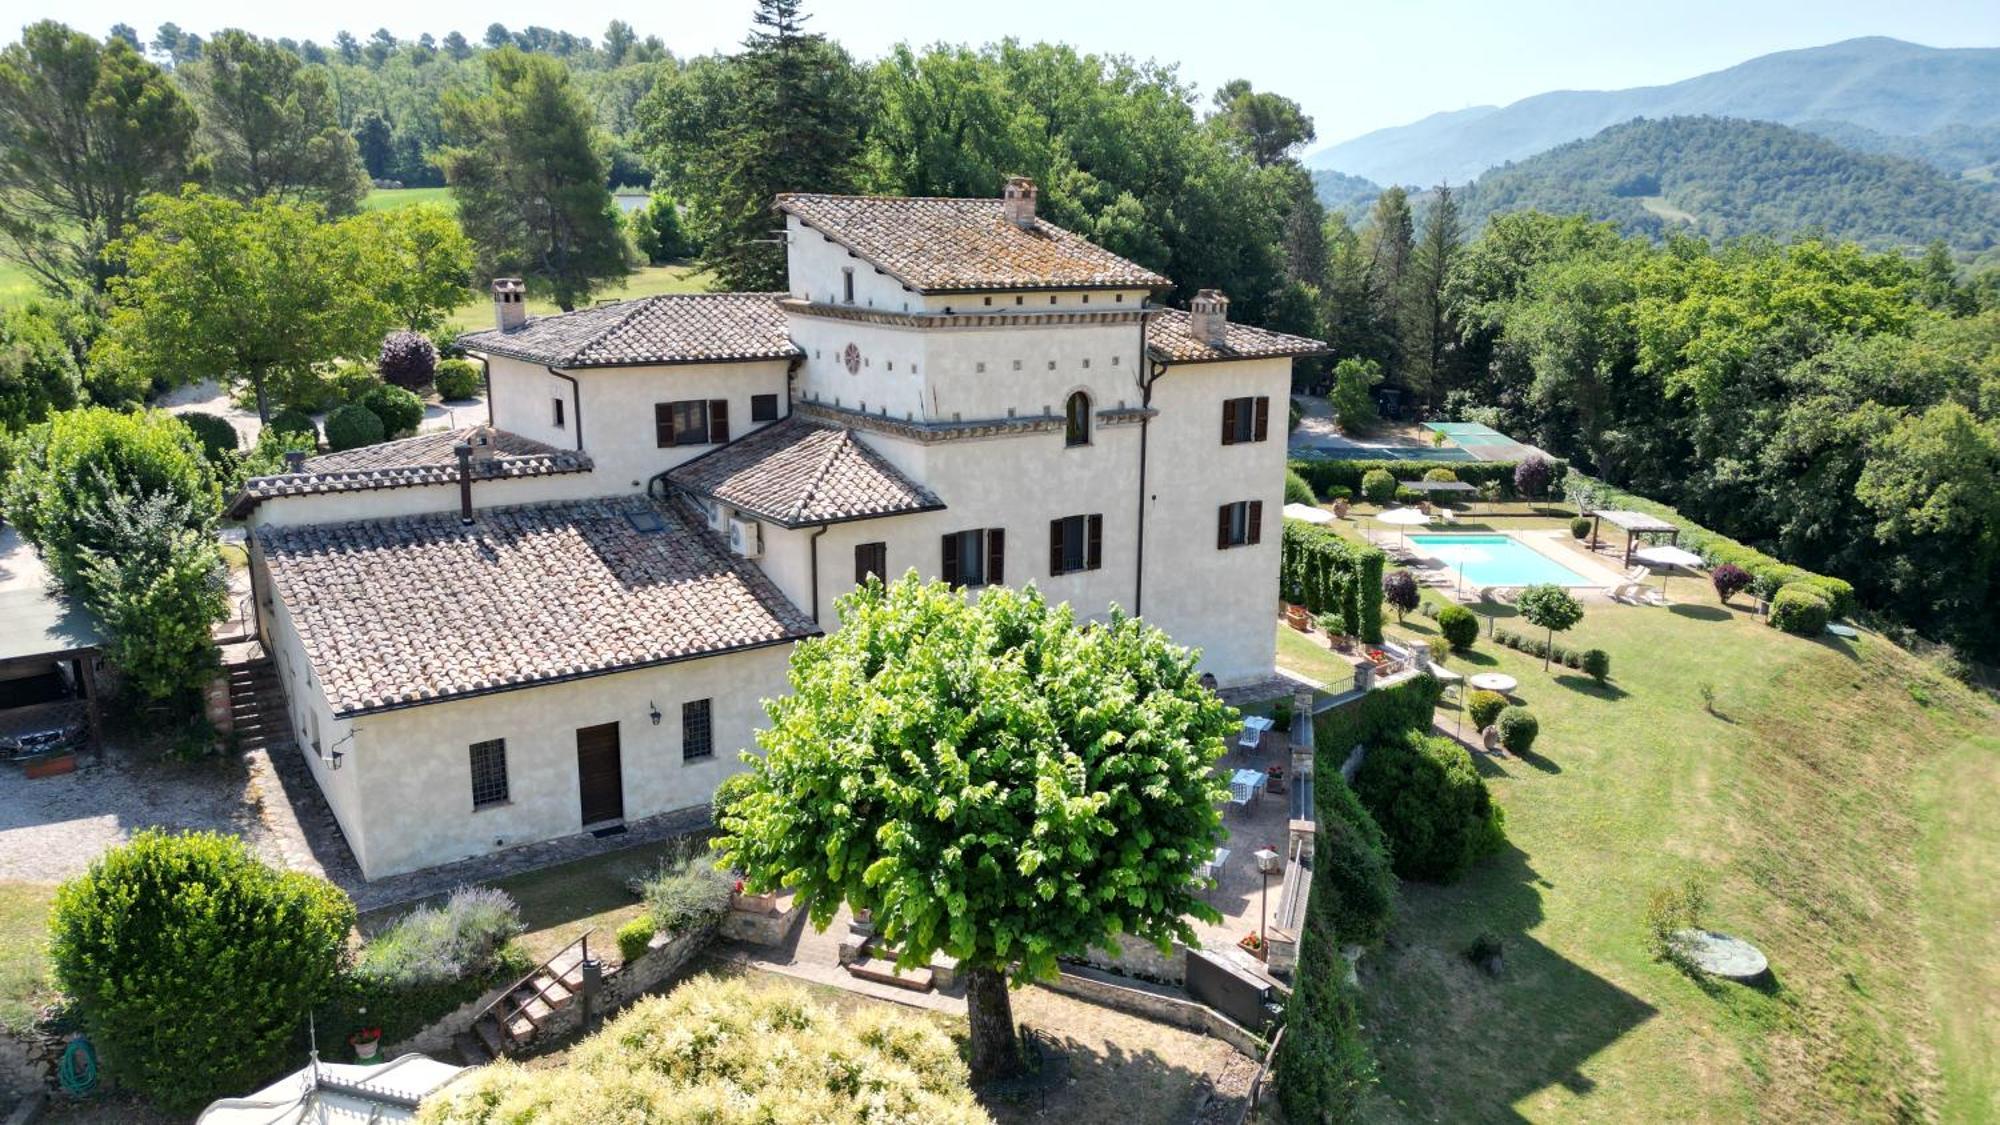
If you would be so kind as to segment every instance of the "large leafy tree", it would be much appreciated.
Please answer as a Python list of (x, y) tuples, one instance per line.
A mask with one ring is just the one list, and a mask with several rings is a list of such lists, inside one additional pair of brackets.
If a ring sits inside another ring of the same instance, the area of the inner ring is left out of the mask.
[(426, 333), (435, 331), (464, 298), (471, 279), (474, 257), (473, 246), (453, 216), (440, 205), (424, 204), (365, 213), (343, 224), (361, 250), (363, 273), (374, 279), (373, 296), (387, 308), (390, 324), (403, 330)]
[(104, 290), (110, 267), (101, 256), (105, 245), (123, 236), (145, 193), (177, 189), (186, 173), (197, 124), (194, 111), (171, 80), (122, 38), (102, 43), (50, 20), (27, 26), (19, 41), (0, 51), (0, 254), (18, 263), (50, 290), (70, 297)]
[(76, 406), (83, 393), (79, 368), (60, 331), (41, 303), (0, 310), (0, 436), (46, 418), (51, 413)]
[(483, 56), (487, 82), (480, 89), (448, 91), (443, 100), (443, 126), (451, 145), (438, 156), (458, 205), (459, 218), (475, 248), (478, 274), (483, 278), (519, 273), (531, 292), (549, 297), (564, 310), (572, 309), (610, 282), (621, 282), (627, 270), (617, 211), (605, 182), (609, 168), (606, 141), (594, 124), (591, 108), (572, 83), (567, 68), (554, 59), (505, 47)]
[(1563, 587), (1551, 584), (1529, 586), (1516, 598), (1516, 604), (1523, 618), (1528, 622), (1547, 631), (1544, 670), (1549, 668), (1549, 654), (1553, 647), (1553, 636), (1555, 632), (1568, 630), (1582, 619), (1584, 611), (1580, 602)]
[(1235, 716), (1198, 681), (1195, 657), (1140, 621), (1120, 617), (1088, 627), (1032, 589), (989, 588), (973, 605), (943, 583), (923, 583), (913, 573), (887, 587), (875, 581), (840, 600), (840, 631), (802, 644), (792, 658), (790, 694), (767, 704), (771, 726), (758, 737), (765, 751), (723, 804), (720, 855), (759, 887), (791, 886), (810, 895), (814, 924), (825, 927), (841, 904), (868, 911), (902, 966), (924, 966), (939, 952), (957, 958), (966, 977), (975, 1079), (1005, 1074), (1018, 1064), (1007, 986), (1051, 975), (1059, 958), (1128, 938), (1160, 944), (1194, 939), (1187, 918), (1216, 919), (1190, 870), (1218, 839), (1221, 788), (1211, 772)]
[(1214, 96), (1215, 119), (1235, 143), (1259, 166), (1268, 166), (1284, 162), (1293, 150), (1315, 139), (1314, 122), (1295, 101), (1270, 92), (1256, 92), (1248, 80), (1236, 79), (1221, 87)]
[(340, 124), (339, 107), (323, 68), (305, 66), (296, 54), (272, 42), (260, 40), (240, 30), (226, 30), (206, 44), (200, 61), (186, 69), (187, 83), (200, 110), (202, 150), (212, 166), (212, 186), (219, 192), (242, 202), (266, 197), (289, 203), (313, 203), (337, 218), (357, 211), (370, 186), (354, 139)]
[(392, 321), (368, 267), (371, 257), (355, 223), (325, 224), (316, 207), (287, 205), (266, 198), (246, 205), (189, 189), (179, 196), (149, 199), (136, 235), (115, 249), (127, 272), (112, 287), (118, 306), (93, 354), (95, 362), (134, 367), (167, 384), (205, 379), (248, 382), (255, 392), (260, 418), (268, 421), (267, 381), (275, 375), (296, 375), (334, 357), (367, 355)]

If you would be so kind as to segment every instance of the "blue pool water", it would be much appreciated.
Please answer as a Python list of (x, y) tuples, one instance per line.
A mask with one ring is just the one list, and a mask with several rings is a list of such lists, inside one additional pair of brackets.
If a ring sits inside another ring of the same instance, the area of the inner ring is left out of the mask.
[(1519, 586), (1550, 584), (1568, 587), (1595, 587), (1602, 583), (1585, 578), (1553, 560), (1505, 535), (1421, 534), (1408, 536), (1410, 543), (1423, 555), (1440, 560), (1456, 575), (1463, 563), (1463, 580), (1469, 586)]

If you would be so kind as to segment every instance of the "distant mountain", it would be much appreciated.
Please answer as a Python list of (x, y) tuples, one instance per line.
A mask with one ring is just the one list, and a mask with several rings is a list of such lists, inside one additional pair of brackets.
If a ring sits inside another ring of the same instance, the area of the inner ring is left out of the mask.
[(1680, 229), (1717, 239), (1756, 233), (1784, 236), (1812, 231), (1877, 247), (1918, 246), (1940, 237), (1959, 250), (1977, 252), (1992, 248), (2000, 237), (2000, 191), (1954, 179), (1932, 166), (1903, 158), (1859, 153), (1812, 134), (1773, 123), (1701, 117), (1633, 121), (1487, 173), (1460, 194), (1469, 230), (1496, 212), (1533, 209), (1562, 214), (1584, 212), (1620, 223), (1625, 230), (1661, 237)]
[(1632, 118), (1709, 115), (1791, 123), (1839, 122), (1894, 136), (1918, 136), (1954, 126), (2000, 126), (2000, 48), (1935, 49), (1879, 36), (1762, 56), (1723, 70), (1668, 85), (1612, 91), (1560, 91), (1537, 95), (1501, 108), (1483, 107), (1434, 115), (1409, 125), (1379, 130), (1313, 153), (1304, 160), (1309, 167), (1336, 170), (1380, 182), (1428, 187), (1441, 182), (1466, 183), (1495, 165), (1525, 158)]
[(1373, 204), (1383, 190), (1381, 186), (1365, 178), (1328, 170), (1314, 170), (1311, 176), (1318, 200), (1330, 211), (1345, 211), (1350, 219), (1358, 221)]

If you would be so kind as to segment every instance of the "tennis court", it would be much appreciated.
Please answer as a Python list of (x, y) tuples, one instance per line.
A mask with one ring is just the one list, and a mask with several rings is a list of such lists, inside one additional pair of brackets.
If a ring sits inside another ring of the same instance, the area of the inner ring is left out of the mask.
[(1498, 431), (1479, 423), (1442, 422), (1425, 424), (1425, 428), (1448, 439), (1472, 460), (1503, 462), (1520, 462), (1531, 456), (1547, 456), (1542, 451), (1531, 445), (1517, 441)]

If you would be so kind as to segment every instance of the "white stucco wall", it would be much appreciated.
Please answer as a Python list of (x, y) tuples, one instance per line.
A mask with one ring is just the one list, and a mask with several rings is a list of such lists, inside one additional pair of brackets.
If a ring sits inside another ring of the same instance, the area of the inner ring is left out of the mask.
[[(247, 521), (255, 525), (280, 527), (379, 519), (416, 514), (455, 511), (460, 507), (460, 489), (456, 483), (279, 497), (262, 500)], [(472, 499), (477, 509), (587, 498), (628, 491), (604, 480), (602, 473), (582, 472), (535, 476), (476, 480)]]

